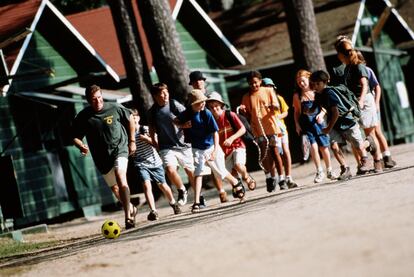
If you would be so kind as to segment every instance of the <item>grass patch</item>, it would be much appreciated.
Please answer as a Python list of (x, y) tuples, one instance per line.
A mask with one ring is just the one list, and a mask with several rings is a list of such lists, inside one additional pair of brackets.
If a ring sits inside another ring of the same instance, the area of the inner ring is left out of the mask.
[(25, 254), (36, 250), (40, 250), (46, 248), (59, 244), (60, 243), (56, 241), (42, 242), (18, 242), (11, 239), (0, 239), (0, 259), (5, 258), (12, 256)]

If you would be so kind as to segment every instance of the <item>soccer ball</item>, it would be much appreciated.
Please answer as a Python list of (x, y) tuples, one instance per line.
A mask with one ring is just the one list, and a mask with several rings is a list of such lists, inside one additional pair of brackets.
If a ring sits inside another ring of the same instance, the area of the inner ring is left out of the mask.
[(101, 228), (102, 235), (106, 238), (109, 239), (113, 239), (118, 238), (121, 232), (121, 228), (117, 222), (113, 220), (106, 220), (103, 224)]

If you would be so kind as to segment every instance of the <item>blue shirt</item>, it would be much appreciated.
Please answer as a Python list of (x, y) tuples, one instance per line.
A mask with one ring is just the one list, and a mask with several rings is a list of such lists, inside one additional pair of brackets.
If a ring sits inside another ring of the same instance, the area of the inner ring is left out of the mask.
[(214, 132), (218, 132), (218, 126), (211, 112), (207, 108), (199, 112), (193, 112), (190, 107), (186, 110), (178, 115), (178, 118), (181, 123), (184, 123), (190, 120), (192, 127), (188, 129), (186, 134), (191, 143), (191, 146), (196, 149), (205, 150), (211, 147), (214, 143)]

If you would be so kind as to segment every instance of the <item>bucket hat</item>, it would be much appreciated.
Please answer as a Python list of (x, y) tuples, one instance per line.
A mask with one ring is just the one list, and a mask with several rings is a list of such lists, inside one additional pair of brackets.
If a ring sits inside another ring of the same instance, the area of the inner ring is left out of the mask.
[(195, 89), (191, 91), (190, 96), (190, 101), (191, 105), (197, 104), (203, 102), (207, 100), (207, 98), (202, 91), (198, 89)]
[(224, 105), (227, 105), (223, 102), (222, 97), (218, 92), (214, 91), (212, 92), (208, 95), (208, 97), (207, 101), (215, 101), (219, 102)]

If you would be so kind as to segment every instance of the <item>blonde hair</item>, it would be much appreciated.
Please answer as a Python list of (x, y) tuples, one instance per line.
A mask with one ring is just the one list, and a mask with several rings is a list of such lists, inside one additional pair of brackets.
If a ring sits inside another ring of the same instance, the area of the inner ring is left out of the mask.
[(298, 71), (296, 75), (296, 79), (300, 78), (301, 77), (305, 77), (309, 79), (311, 75), (311, 72), (307, 70), (302, 69)]

